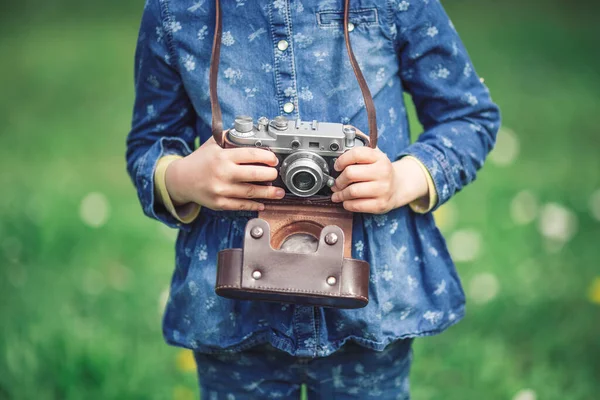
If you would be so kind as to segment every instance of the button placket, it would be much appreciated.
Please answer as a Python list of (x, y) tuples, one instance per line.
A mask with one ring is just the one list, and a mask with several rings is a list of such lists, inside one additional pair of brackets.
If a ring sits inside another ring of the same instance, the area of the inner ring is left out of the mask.
[(282, 8), (274, 9), (272, 5), (269, 5), (269, 15), (274, 52), (274, 69), (277, 92), (277, 97), (280, 113), (291, 119), (299, 118), (297, 98), (296, 78), (293, 49), (291, 16), (289, 3), (286, 2)]

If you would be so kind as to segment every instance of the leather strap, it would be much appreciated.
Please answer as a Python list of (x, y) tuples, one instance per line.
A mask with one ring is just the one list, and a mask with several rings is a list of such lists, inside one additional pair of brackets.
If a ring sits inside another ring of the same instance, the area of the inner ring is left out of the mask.
[(209, 89), (212, 117), (212, 134), (216, 142), (222, 147), (224, 147), (224, 136), (223, 129), (222, 114), (218, 98), (217, 86), (222, 32), (222, 18), (221, 13), (220, 0), (216, 0), (215, 3), (215, 30), (214, 34), (210, 68), (209, 73)]
[(370, 146), (373, 148), (377, 148), (377, 139), (378, 135), (377, 131), (376, 112), (371, 94), (366, 81), (359, 66), (352, 49), (350, 40), (348, 27), (349, 23), (349, 12), (350, 6), (349, 4), (350, 0), (345, 0), (344, 13), (344, 34), (346, 47), (353, 70), (360, 87), (363, 97), (367, 113), (369, 129)]
[[(215, 28), (209, 76), (210, 84), (210, 97), (212, 116), (212, 134), (216, 142), (222, 147), (224, 147), (224, 138), (222, 116), (221, 109), (218, 101), (217, 88), (218, 72), (220, 57), (220, 52), (222, 33), (222, 16), (220, 0), (215, 0)], [(349, 18), (350, 0), (345, 0), (344, 11), (344, 34), (346, 47), (353, 70), (360, 87), (363, 97), (368, 118), (370, 146), (375, 149), (377, 145), (377, 135), (376, 112), (371, 94), (366, 81), (355, 57), (351, 46), (348, 28)]]

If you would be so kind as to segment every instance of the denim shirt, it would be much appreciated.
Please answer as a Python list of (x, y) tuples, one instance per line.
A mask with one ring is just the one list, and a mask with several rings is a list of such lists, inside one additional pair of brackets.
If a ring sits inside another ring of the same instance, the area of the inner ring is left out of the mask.
[[(251, 212), (216, 212), (203, 207), (199, 217), (190, 224), (181, 224), (154, 197), (154, 171), (158, 160), (165, 155), (189, 155), (198, 137), (200, 143), (210, 138), (209, 70), (215, 10), (213, 0), (148, 0), (143, 14), (135, 61), (135, 83), (136, 95), (132, 127), (127, 140), (127, 165), (145, 214), (179, 230), (176, 246), (176, 263), (162, 328), (167, 342), (206, 353), (242, 350), (265, 341), (295, 356), (328, 356), (349, 339), (377, 351), (396, 339), (436, 334), (463, 318), (465, 298), (457, 273), (431, 213), (417, 214), (405, 205), (382, 215), (354, 214), (352, 257), (370, 262), (369, 304), (363, 309), (349, 310), (227, 299), (215, 295), (216, 257), (220, 249), (241, 247), (246, 222), (257, 215)], [(374, 98), (378, 118), (379, 148), (393, 161), (409, 154), (424, 163), (434, 182), (438, 197), (437, 208), (474, 179), (493, 145), (499, 125), (499, 112), (478, 76), (456, 31), (438, 0), (354, 0), (350, 2), (351, 44)], [(223, 30), (218, 90), (225, 128), (232, 127), (235, 115), (268, 116), (351, 124), (368, 133), (367, 117), (361, 92), (347, 57), (343, 33), (343, 0), (234, 0), (222, 2)], [(412, 96), (425, 132), (411, 145), (403, 95), (404, 90)], [(291, 113), (283, 110), (287, 103), (294, 104)]]

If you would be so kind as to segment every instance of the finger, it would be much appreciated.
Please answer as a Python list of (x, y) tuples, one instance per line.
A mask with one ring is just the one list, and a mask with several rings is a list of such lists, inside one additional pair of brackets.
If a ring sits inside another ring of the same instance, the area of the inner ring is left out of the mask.
[(250, 165), (237, 165), (232, 168), (230, 176), (232, 181), (237, 182), (268, 182), (273, 181), (278, 177), (278, 172), (275, 168), (271, 167)]
[(387, 203), (381, 198), (371, 198), (367, 199), (357, 199), (345, 201), (343, 204), (344, 209), (352, 212), (363, 213), (380, 214), (385, 213), (389, 211)]
[(352, 183), (359, 182), (363, 182), (373, 180), (376, 178), (373, 168), (372, 163), (368, 165), (351, 165), (345, 168), (341, 174), (335, 179), (335, 185), (331, 189), (335, 192), (343, 190)]
[(367, 147), (357, 147), (342, 154), (336, 161), (334, 166), (335, 170), (340, 171), (344, 170), (348, 165), (357, 164), (368, 164), (376, 162), (380, 157), (380, 151)]
[(375, 182), (365, 182), (355, 183), (350, 185), (343, 190), (337, 192), (332, 195), (332, 202), (342, 202), (354, 199), (370, 198), (379, 197), (383, 192), (384, 187), (381, 182)]
[(223, 194), (223, 196), (231, 198), (249, 199), (253, 198), (270, 199), (282, 199), (285, 195), (285, 190), (281, 188), (273, 186), (268, 186), (248, 184), (235, 184), (230, 186)]
[(251, 163), (264, 164), (275, 167), (279, 162), (274, 152), (268, 151), (268, 150), (251, 147), (243, 147), (239, 148), (229, 149), (225, 150), (229, 159), (237, 164), (249, 164)]
[(215, 210), (230, 210), (237, 211), (235, 210), (244, 211), (262, 211), (266, 207), (262, 204), (254, 201), (223, 197), (219, 199), (216, 203)]

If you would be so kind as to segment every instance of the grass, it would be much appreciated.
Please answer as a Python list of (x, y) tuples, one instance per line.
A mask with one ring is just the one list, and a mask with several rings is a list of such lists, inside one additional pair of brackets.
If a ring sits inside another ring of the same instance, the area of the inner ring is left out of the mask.
[[(18, 10), (3, 20), (0, 54), (10, 55), (10, 62), (1, 63), (0, 130), (0, 301), (0, 399), (188, 399), (198, 396), (190, 355), (163, 343), (160, 330), (161, 299), (172, 274), (174, 232), (143, 217), (132, 186), (125, 174), (124, 145), (132, 101), (132, 58), (140, 8), (128, 6), (122, 13), (82, 9), (79, 18), (47, 7), (30, 15)], [(503, 111), (504, 125), (515, 131), (520, 150), (515, 162), (503, 167), (488, 163), (475, 184), (447, 204), (436, 217), (450, 242), (454, 233), (467, 230), (481, 237), (480, 255), (473, 261), (457, 263), (471, 301), (465, 320), (445, 334), (416, 341), (412, 388), (415, 400), (511, 399), (521, 390), (531, 388), (540, 399), (595, 399), (600, 389), (600, 306), (590, 292), (594, 279), (600, 276), (599, 223), (589, 212), (590, 196), (600, 188), (600, 160), (598, 156), (597, 111), (600, 107), (596, 20), (583, 6), (563, 8), (562, 3), (535, 3), (459, 1), (446, 5), (478, 68)], [(578, 222), (573, 238), (560, 247), (539, 235), (539, 218), (520, 226), (510, 215), (511, 200), (521, 191), (529, 190), (541, 204), (558, 203), (572, 211)], [(82, 200), (95, 191), (106, 197), (110, 215), (106, 224), (97, 229), (83, 223), (79, 213)], [(486, 302), (479, 302), (471, 283), (486, 272), (498, 282), (498, 295)]]

